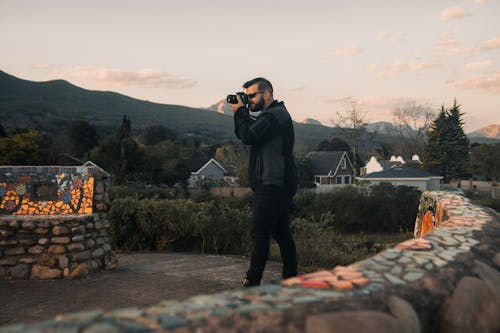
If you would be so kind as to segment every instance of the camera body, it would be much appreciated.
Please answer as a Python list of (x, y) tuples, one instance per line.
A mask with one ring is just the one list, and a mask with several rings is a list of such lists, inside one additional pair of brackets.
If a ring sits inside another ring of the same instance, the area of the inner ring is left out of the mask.
[(248, 95), (243, 92), (238, 92), (234, 95), (228, 95), (226, 99), (227, 103), (232, 104), (238, 104), (237, 95), (239, 95), (244, 105), (247, 105), (248, 103)]

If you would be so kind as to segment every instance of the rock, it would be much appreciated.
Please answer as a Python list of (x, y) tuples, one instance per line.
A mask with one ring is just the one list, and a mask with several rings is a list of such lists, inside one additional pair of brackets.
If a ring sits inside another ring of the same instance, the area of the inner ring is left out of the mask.
[(39, 264), (44, 266), (53, 267), (56, 263), (56, 259), (50, 256), (46, 255), (42, 255), (38, 260), (38, 262)]
[(71, 255), (72, 261), (81, 261), (89, 259), (91, 256), (91, 255), (90, 251), (83, 251), (85, 252), (76, 253)]
[(54, 269), (43, 266), (38, 265), (34, 265), (31, 272), (31, 278), (34, 279), (55, 279), (60, 277), (62, 273), (62, 271), (58, 269)]
[(37, 228), (36, 228), (34, 232), (37, 234), (47, 234), (49, 233), (49, 229), (47, 228), (43, 228), (39, 227)]
[(27, 251), (31, 254), (40, 254), (44, 251), (44, 247), (40, 245), (35, 245), (37, 246), (31, 247)]
[(455, 289), (453, 294), (449, 299), (445, 301), (441, 308), (442, 316), (440, 324), (440, 332), (446, 333), (475, 332), (496, 332), (500, 330), (500, 301), (495, 295), (494, 291), (483, 281), (477, 278), (469, 277), (463, 277), (460, 281)]
[(500, 252), (498, 252), (493, 259), (493, 261), (498, 268), (500, 269)]
[(413, 333), (417, 333), (421, 332), (421, 328), (418, 316), (412, 306), (405, 300), (401, 298), (395, 296), (391, 296), (388, 301), (388, 305), (392, 313), (398, 320), (404, 332)]
[(102, 245), (104, 246), (102, 247), (105, 252), (109, 252), (111, 251), (111, 247), (110, 245), (106, 243), (107, 244)]
[(11, 249), (5, 250), (5, 256), (21, 255), (25, 253), (25, 249), (22, 247), (16, 247)]
[(383, 312), (362, 310), (364, 311), (344, 311), (333, 313), (314, 315), (307, 317), (305, 325), (305, 333), (319, 333), (352, 332), (377, 333), (381, 332), (381, 328), (383, 328), (383, 332), (387, 333), (392, 332), (403, 332), (399, 324), (397, 319)]
[(31, 257), (24, 257), (19, 259), (19, 263), (30, 264), (31, 264), (37, 261), (35, 258)]
[(95, 258), (100, 257), (104, 255), (104, 250), (101, 248), (100, 248), (96, 249), (96, 250), (92, 252), (92, 257)]
[(86, 242), (86, 247), (88, 248), (92, 248), (96, 246), (94, 245), (96, 245), (94, 240), (92, 239), (88, 239)]
[(65, 235), (69, 233), (69, 229), (67, 227), (61, 226), (57, 226), (53, 228), (53, 234), (56, 235), (54, 236)]
[(119, 262), (118, 258), (111, 252), (112, 253), (109, 253), (105, 256), (104, 261), (105, 268), (106, 270), (110, 270), (114, 269), (118, 266)]
[(496, 292), (497, 298), (500, 298), (500, 272), (478, 260), (474, 260), (475, 266), (473, 271), (478, 274), (481, 279), (486, 282), (491, 289)]
[(75, 242), (79, 242), (85, 240), (85, 236), (81, 235), (77, 235), (77, 236), (72, 237), (72, 241)]
[(9, 278), (16, 279), (26, 279), (29, 277), (30, 271), (30, 266), (26, 264), (19, 264), (17, 265), (12, 267), (7, 270), (7, 275)]
[(67, 266), (65, 269), (64, 267), (63, 274), (63, 275), (65, 278), (69, 276), (69, 269)]
[(24, 221), (26, 222), (22, 222), (21, 227), (24, 229), (31, 230), (35, 229), (35, 224), (33, 222), (29, 221)]
[(102, 245), (106, 243), (105, 239), (101, 237), (100, 237), (96, 239), (96, 245)]
[(62, 255), (58, 257), (58, 262), (60, 267), (62, 268), (66, 268), (68, 265), (68, 258), (66, 256)]
[(35, 244), (35, 241), (32, 239), (19, 239), (19, 244), (23, 245), (28, 246)]
[(11, 266), (15, 265), (18, 261), (19, 260), (15, 257), (8, 257), (1, 260), (0, 261), (0, 265), (7, 266)]
[(0, 267), (0, 278), (4, 278), (6, 275), (6, 270), (4, 268)]
[(44, 245), (48, 243), (48, 239), (46, 238), (41, 238), (38, 240), (38, 244), (40, 245)]
[(72, 243), (68, 245), (68, 250), (71, 251), (81, 251), (85, 250), (85, 246), (81, 243)]
[(66, 244), (70, 242), (70, 238), (68, 237), (53, 237), (51, 240), (52, 243), (61, 244)]
[(72, 234), (76, 235), (81, 234), (85, 234), (86, 230), (85, 226), (80, 226), (78, 227), (72, 228), (71, 230)]
[(48, 249), (48, 253), (51, 254), (61, 254), (66, 252), (65, 247), (61, 245), (51, 245)]
[(89, 272), (88, 267), (86, 263), (81, 263), (69, 274), (69, 278), (71, 279), (80, 278), (87, 276)]

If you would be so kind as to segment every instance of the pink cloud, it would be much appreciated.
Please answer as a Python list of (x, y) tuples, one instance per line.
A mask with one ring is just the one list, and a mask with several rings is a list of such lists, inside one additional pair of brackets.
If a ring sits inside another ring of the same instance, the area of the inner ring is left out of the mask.
[(391, 77), (397, 75), (401, 73), (419, 73), (423, 71), (431, 69), (435, 67), (441, 66), (441, 64), (437, 62), (406, 62), (395, 61), (384, 70), (379, 72), (375, 75), (375, 79), (381, 79)]
[(446, 9), (441, 12), (440, 16), (441, 20), (445, 20), (457, 18), (463, 18), (467, 16), (470, 16), (471, 14), (465, 10), (462, 6), (454, 6)]
[(469, 63), (465, 65), (463, 69), (466, 71), (481, 69), (491, 66), (492, 62), (489, 60), (484, 60), (486, 61), (475, 62)]
[(460, 90), (472, 90), (474, 89), (485, 90), (492, 93), (500, 93), (500, 71), (496, 71), (490, 76), (484, 75), (476, 76), (471, 78), (460, 80), (454, 80), (448, 82), (448, 86)]
[(128, 71), (116, 68), (104, 68), (93, 66), (76, 66), (68, 68), (61, 68), (51, 73), (50, 77), (57, 78), (70, 78), (93, 81), (104, 87), (111, 88), (134, 85), (139, 86), (149, 86), (156, 87), (177, 88), (181, 89), (193, 87), (196, 83), (194, 80), (182, 78), (162, 71), (147, 69), (143, 69), (132, 71)]
[(350, 47), (340, 48), (335, 50), (335, 51), (323, 54), (320, 55), (321, 58), (326, 59), (341, 57), (346, 57), (353, 56), (359, 54), (363, 52), (363, 49), (358, 46), (354, 45)]
[(400, 42), (405, 40), (404, 34), (400, 32), (380, 32), (377, 36), (378, 39), (385, 40), (389, 40), (393, 39), (397, 42)]
[(434, 48), (441, 49), (445, 49), (459, 45), (459, 43), (455, 37), (455, 33), (453, 32), (447, 32), (442, 34), (440, 39), (435, 45), (434, 43)]
[(447, 53), (449, 55), (464, 55), (471, 54), (474, 50), (475, 49), (468, 47), (470, 48), (453, 48), (448, 50)]
[(500, 37), (496, 37), (488, 40), (481, 43), (480, 49), (486, 51), (494, 50), (495, 49), (500, 48)]

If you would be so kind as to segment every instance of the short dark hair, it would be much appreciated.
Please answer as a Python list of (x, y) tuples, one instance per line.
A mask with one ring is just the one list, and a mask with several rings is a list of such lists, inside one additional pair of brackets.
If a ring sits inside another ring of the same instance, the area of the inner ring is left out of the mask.
[(258, 84), (258, 87), (260, 91), (270, 91), (271, 95), (273, 94), (273, 89), (272, 84), (268, 80), (264, 78), (259, 77), (248, 81), (247, 82), (243, 84), (243, 88), (245, 88), (245, 89), (255, 84)]

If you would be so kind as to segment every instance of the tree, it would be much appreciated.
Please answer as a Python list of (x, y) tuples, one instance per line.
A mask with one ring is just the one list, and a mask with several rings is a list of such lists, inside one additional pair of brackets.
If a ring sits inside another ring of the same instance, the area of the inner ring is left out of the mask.
[(145, 128), (143, 134), (144, 144), (149, 145), (153, 145), (165, 140), (171, 140), (175, 139), (174, 133), (168, 128), (162, 125), (152, 125)]
[(356, 99), (352, 97), (343, 98), (343, 110), (337, 112), (337, 118), (334, 125), (344, 131), (349, 139), (351, 148), (352, 148), (353, 164), (356, 174), (358, 169), (357, 154), (358, 156), (358, 146), (366, 124), (366, 112), (361, 109), (360, 102)]
[(98, 141), (98, 136), (96, 128), (92, 125), (86, 121), (74, 121), (70, 123), (63, 133), (63, 138), (64, 152), (75, 156), (81, 158), (84, 154), (97, 145)]
[(53, 139), (51, 136), (32, 129), (27, 131), (20, 131), (11, 135), (10, 137), (6, 137), (0, 138), (0, 164), (5, 165), (48, 165), (56, 163), (56, 157)]
[(8, 135), (6, 131), (2, 125), (0, 123), (0, 138), (7, 137)]
[(437, 117), (432, 123), (428, 135), (428, 141), (424, 148), (423, 168), (428, 171), (437, 172), (447, 181), (464, 176), (467, 172), (468, 152), (468, 140), (463, 131), (461, 118), (463, 114), (460, 111), (460, 105), (457, 105), (455, 100), (453, 107), (447, 111), (443, 105), (440, 112)]
[(496, 182), (500, 181), (500, 143), (494, 144), (481, 144), (476, 146), (472, 148), (470, 157), (469, 166), (469, 172), (473, 175), (480, 175), (485, 177), (489, 180)]
[(394, 124), (397, 126), (399, 135), (402, 140), (401, 142), (403, 147), (402, 152), (405, 154), (410, 156), (414, 154), (421, 154), (425, 141), (426, 134), (429, 129), (430, 124), (435, 115), (431, 107), (427, 105), (418, 105), (415, 101), (411, 101), (396, 109), (393, 114), (394, 118)]
[(351, 152), (351, 148), (349, 147), (348, 143), (343, 140), (335, 137), (329, 140), (325, 139), (323, 140), (318, 144), (317, 151), (346, 151), (350, 153)]

